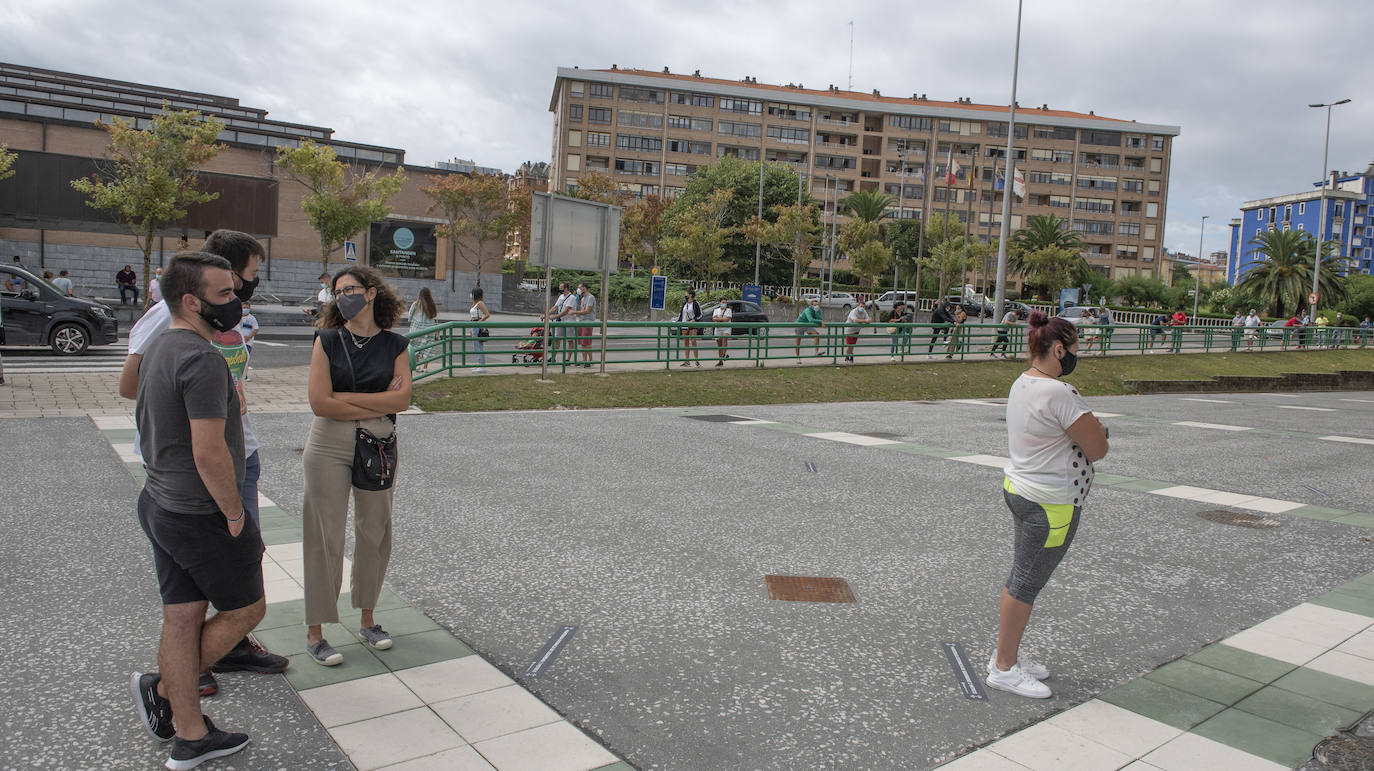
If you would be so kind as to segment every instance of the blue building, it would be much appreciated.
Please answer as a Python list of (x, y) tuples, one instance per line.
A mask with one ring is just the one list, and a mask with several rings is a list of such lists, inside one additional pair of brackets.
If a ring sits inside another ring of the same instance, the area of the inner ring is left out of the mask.
[(1370, 274), (1374, 255), (1374, 162), (1363, 173), (1333, 172), (1326, 184), (1326, 222), (1319, 227), (1321, 202), (1319, 185), (1314, 185), (1311, 191), (1245, 202), (1241, 207), (1242, 217), (1232, 220), (1226, 279), (1234, 285), (1257, 263), (1263, 262), (1264, 256), (1256, 252), (1250, 241), (1263, 230), (1297, 230), (1321, 234), (1322, 240), (1339, 242), (1339, 247), (1334, 256), (1347, 258), (1348, 271)]

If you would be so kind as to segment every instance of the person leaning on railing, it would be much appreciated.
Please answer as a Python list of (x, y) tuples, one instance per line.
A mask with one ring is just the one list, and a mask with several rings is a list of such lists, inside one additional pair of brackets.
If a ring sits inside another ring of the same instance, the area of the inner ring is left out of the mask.
[(797, 324), (807, 324), (812, 326), (798, 328), (795, 340), (795, 352), (798, 365), (802, 364), (800, 350), (803, 337), (808, 335), (813, 337), (815, 356), (822, 355), (819, 348), (820, 338), (820, 329), (824, 328), (823, 314), (821, 310), (819, 298), (813, 298), (796, 319)]

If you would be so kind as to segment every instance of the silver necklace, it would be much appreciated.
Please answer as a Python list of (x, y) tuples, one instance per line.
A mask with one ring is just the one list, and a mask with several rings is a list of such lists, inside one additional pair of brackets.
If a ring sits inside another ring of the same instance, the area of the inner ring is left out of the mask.
[(356, 349), (361, 349), (368, 345), (375, 336), (362, 337), (362, 342), (359, 342), (360, 337), (345, 327), (351, 339), (352, 343)]

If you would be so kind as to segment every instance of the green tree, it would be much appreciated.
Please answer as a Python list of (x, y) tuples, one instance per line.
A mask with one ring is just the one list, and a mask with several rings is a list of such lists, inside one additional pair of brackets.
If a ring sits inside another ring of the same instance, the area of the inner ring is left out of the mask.
[(1085, 274), (1086, 264), (1079, 252), (1064, 247), (1046, 246), (1022, 255), (1023, 268), (1027, 283), (1043, 290), (1055, 290), (1076, 285)]
[(1019, 229), (1012, 235), (1008, 259), (1008, 273), (1025, 275), (1027, 267), (1026, 259), (1028, 255), (1049, 247), (1079, 252), (1082, 247), (1082, 241), (1079, 233), (1069, 228), (1067, 220), (1052, 215), (1031, 215), (1026, 222), (1026, 227)]
[(1185, 283), (1191, 286), (1194, 282), (1194, 278), (1193, 274), (1185, 264), (1180, 263), (1176, 263), (1171, 279), (1171, 286), (1176, 287)]
[[(732, 194), (722, 225), (730, 233), (724, 245), (724, 256), (734, 272), (726, 277), (736, 280), (752, 280), (755, 245), (744, 233), (744, 225), (758, 213), (760, 164), (731, 157), (725, 157), (697, 169), (688, 179), (684, 190), (675, 200), (665, 218), (667, 233), (679, 235), (681, 228), (675, 223), (679, 217), (718, 190), (730, 190)], [(764, 164), (763, 218), (773, 221), (776, 206), (796, 205), (798, 197), (799, 175), (786, 164)], [(784, 284), (790, 282), (791, 260), (781, 250), (774, 250), (761, 263), (760, 278), (763, 283)], [(815, 199), (803, 191), (801, 203), (814, 203)]]
[(965, 225), (955, 216), (935, 213), (928, 217), (926, 239), (927, 253), (917, 264), (928, 269), (936, 275), (937, 296), (943, 297), (954, 282), (962, 284), (966, 272), (987, 253), (988, 247), (986, 243), (967, 236)]
[(393, 174), (382, 176), (376, 171), (361, 172), (355, 167), (351, 170), (338, 160), (334, 149), (305, 140), (298, 148), (278, 147), (276, 164), (307, 189), (301, 205), (312, 227), (319, 234), (322, 270), (328, 272), (329, 255), (342, 247), (345, 242), (373, 222), (384, 219), (389, 212), (388, 200), (403, 188), (406, 178), (404, 171), (398, 168)]
[(893, 205), (898, 200), (894, 196), (874, 190), (872, 191), (857, 191), (839, 200), (839, 205), (853, 215), (857, 219), (869, 222), (876, 222), (884, 218), (887, 208)]
[(1116, 288), (1118, 295), (1122, 297), (1127, 304), (1137, 307), (1157, 307), (1167, 302), (1168, 294), (1168, 289), (1160, 279), (1149, 276), (1136, 275), (1122, 278), (1117, 283)]
[(779, 250), (790, 256), (793, 264), (791, 291), (793, 298), (798, 294), (797, 278), (809, 268), (812, 260), (812, 250), (819, 242), (820, 222), (816, 206), (812, 203), (774, 205), (772, 209), (775, 219), (771, 222), (766, 219), (761, 220), (756, 217), (746, 222), (743, 231), (748, 240), (756, 240), (769, 250)]
[[(917, 252), (921, 244), (921, 220), (897, 220), (883, 224), (883, 243), (892, 250), (892, 260), (897, 266), (897, 272), (903, 276), (906, 283), (910, 285), (918, 267), (917, 258), (921, 256)], [(921, 288), (918, 280), (916, 289), (919, 293)]]
[(12, 168), (17, 158), (17, 154), (8, 150), (8, 146), (0, 143), (0, 181), (7, 179), (14, 176), (16, 172)]
[(143, 255), (143, 287), (145, 295), (151, 275), (151, 252), (159, 229), (183, 219), (189, 206), (214, 200), (218, 196), (198, 189), (198, 168), (226, 147), (214, 141), (224, 128), (223, 122), (194, 111), (172, 111), (164, 101), (162, 114), (152, 119), (148, 129), (137, 129), (134, 121), (115, 118), (110, 124), (96, 123), (110, 134), (109, 163), (102, 163), (96, 176), (71, 181), (72, 187), (88, 197), (87, 206), (108, 211), (131, 231)]
[(657, 268), (662, 249), (663, 219), (670, 202), (657, 195), (649, 195), (627, 207), (621, 217), (620, 253), (622, 258), (631, 264), (631, 276), (635, 268), (643, 265), (647, 261)]
[[(1311, 291), (1315, 246), (1315, 238), (1305, 231), (1291, 231), (1269, 230), (1258, 233), (1250, 242), (1250, 246), (1265, 256), (1264, 261), (1251, 267), (1237, 286), (1259, 298), (1267, 314), (1282, 317), (1305, 306), (1307, 293)], [(1318, 287), (1324, 302), (1335, 305), (1347, 298), (1345, 287), (1337, 276), (1339, 260), (1328, 260), (1324, 257)], [(1329, 254), (1337, 248), (1335, 242), (1327, 242), (1323, 247), (1324, 254)]]
[(575, 198), (619, 206), (626, 206), (632, 197), (627, 191), (622, 188), (610, 177), (596, 172), (590, 172), (585, 174), (578, 179), (576, 188), (570, 195)]
[(725, 224), (732, 206), (733, 191), (729, 189), (717, 189), (685, 210), (678, 211), (669, 234), (663, 238), (663, 251), (682, 275), (698, 276), (710, 281), (716, 281), (734, 265), (724, 249), (733, 232)]
[(1347, 298), (1342, 309), (1357, 319), (1362, 319), (1369, 316), (1374, 316), (1374, 277), (1367, 274), (1353, 273), (1346, 278), (1344, 282), (1347, 293)]
[[(423, 191), (434, 202), (433, 207), (442, 212), (447, 222), (437, 227), (435, 232), (449, 240), (451, 254), (458, 254), (476, 268), (476, 287), (481, 287), (481, 278), (487, 244), (493, 242), (502, 244), (518, 224), (520, 214), (511, 207), (509, 190), (503, 178), (481, 174), (452, 174), (441, 178)], [(450, 272), (456, 272), (456, 261), (450, 261)]]
[(890, 271), (892, 256), (892, 249), (884, 245), (880, 239), (880, 230), (876, 221), (859, 218), (855, 218), (846, 223), (841, 229), (840, 242), (842, 250), (849, 255), (853, 272), (858, 276), (862, 284), (867, 286), (870, 291), (876, 289), (878, 279)]

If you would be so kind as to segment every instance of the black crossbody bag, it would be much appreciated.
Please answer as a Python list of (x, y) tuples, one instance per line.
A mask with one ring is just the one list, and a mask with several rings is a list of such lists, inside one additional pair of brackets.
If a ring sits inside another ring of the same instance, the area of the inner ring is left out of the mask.
[[(394, 484), (398, 461), (397, 437), (394, 427), (396, 422), (394, 417), (390, 417), (394, 430), (387, 438), (379, 438), (355, 420), (355, 444), (352, 468), (352, 486), (367, 491), (377, 491), (389, 489)], [(340, 327), (339, 340), (349, 367), (352, 387), (356, 389), (356, 374), (348, 348), (349, 342), (344, 336), (344, 330)]]

